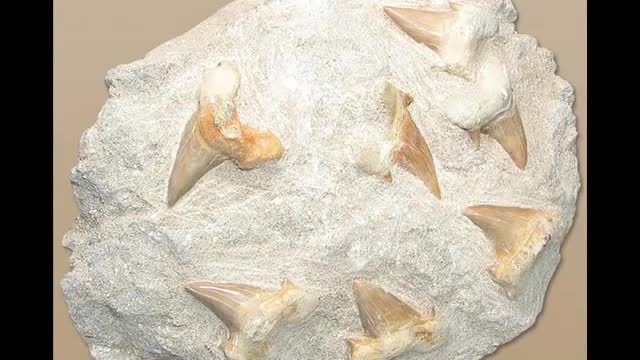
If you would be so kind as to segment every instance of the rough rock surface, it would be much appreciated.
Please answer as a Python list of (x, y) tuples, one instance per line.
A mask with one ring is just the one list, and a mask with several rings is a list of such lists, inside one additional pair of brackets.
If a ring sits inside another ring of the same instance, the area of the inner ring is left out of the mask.
[[(350, 285), (356, 275), (372, 280), (421, 310), (434, 304), (446, 331), (447, 344), (430, 354), (408, 354), (401, 359), (479, 359), (532, 326), (542, 308), (547, 286), (560, 260), (559, 250), (573, 220), (579, 184), (572, 86), (558, 76), (551, 51), (538, 47), (535, 38), (514, 32), (516, 12), (509, 0), (475, 1), (497, 13), (502, 25), (493, 46), (508, 66), (529, 142), (529, 163), (525, 171), (518, 170), (501, 146), (486, 136), (476, 149), (465, 132), (446, 120), (440, 99), (458, 86), (454, 77), (431, 69), (438, 55), (404, 35), (383, 13), (382, 5), (421, 6), (430, 1), (358, 0), (236, 0), (187, 33), (156, 48), (143, 59), (111, 70), (107, 76), (110, 96), (93, 127), (85, 132), (80, 145), (80, 158), (70, 177), (82, 213), (65, 237), (64, 244), (72, 250), (72, 270), (61, 282), (72, 318), (96, 359), (222, 359), (227, 330), (213, 313), (183, 290), (185, 283), (194, 280), (237, 282), (276, 289), (283, 277), (320, 294), (320, 305), (307, 322), (282, 333), (274, 340), (267, 358), (285, 360), (347, 359), (346, 337), (363, 332)], [(287, 148), (283, 160), (245, 172), (228, 162), (210, 172), (173, 208), (166, 208), (167, 183), (184, 125), (197, 106), (196, 93), (205, 68), (223, 60), (234, 61), (243, 76), (239, 96), (240, 119), (249, 126), (274, 131)], [(511, 302), (485, 270), (495, 260), (491, 242), (462, 213), (464, 207), (481, 203), (558, 209), (562, 215), (552, 240), (526, 278), (522, 293)], [(416, 98), (411, 110), (434, 155), (443, 197), (439, 202), (417, 178), (398, 167), (392, 184), (367, 176), (356, 168), (354, 154), (373, 139), (381, 137), (387, 118), (380, 94), (387, 79)]]

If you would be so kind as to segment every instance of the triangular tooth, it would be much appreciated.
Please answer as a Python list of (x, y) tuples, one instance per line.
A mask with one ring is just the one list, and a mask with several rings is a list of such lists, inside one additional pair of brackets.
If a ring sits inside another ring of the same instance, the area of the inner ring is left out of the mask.
[(382, 288), (370, 282), (357, 278), (353, 283), (353, 289), (362, 325), (368, 337), (351, 338), (349, 342), (352, 358), (362, 360), (391, 359), (401, 355), (406, 352), (414, 351), (425, 352), (436, 347), (442, 343), (439, 337), (433, 334), (437, 323), (431, 313), (423, 316), (407, 304)]
[(503, 147), (517, 166), (521, 169), (525, 169), (528, 160), (527, 147), (527, 142), (525, 133), (521, 118), (516, 106), (512, 111), (502, 117), (497, 119), (489, 126), (482, 131), (492, 137)]
[(401, 8), (397, 7), (384, 7), (385, 13), (406, 33), (416, 41), (430, 47), (434, 51), (439, 52), (443, 47), (448, 27), (455, 19), (460, 8), (456, 6), (450, 9), (438, 10)]
[(169, 207), (174, 204), (195, 185), (197, 181), (209, 171), (227, 160), (234, 160), (241, 169), (252, 169), (268, 161), (281, 159), (284, 151), (281, 141), (270, 131), (258, 131), (239, 123), (235, 100), (239, 85), (239, 73), (230, 63), (222, 62), (216, 67), (208, 71), (201, 84), (198, 109), (185, 127), (169, 181), (167, 200)]
[(229, 359), (246, 360), (255, 359), (267, 351), (269, 337), (275, 328), (291, 322), (303, 320), (317, 307), (317, 298), (311, 296), (287, 279), (283, 279), (280, 290), (267, 290), (250, 285), (227, 283), (216, 283), (209, 281), (198, 281), (187, 284), (185, 289), (210, 309), (229, 329), (229, 339), (223, 348)]
[(440, 200), (441, 193), (431, 152), (424, 138), (417, 127), (406, 107), (414, 102), (413, 97), (403, 92), (390, 83), (386, 83), (383, 98), (391, 119), (388, 134), (388, 139), (381, 144), (370, 146), (362, 150), (357, 159), (358, 166), (366, 173), (383, 178), (389, 182), (393, 180), (390, 169), (392, 164), (396, 163), (420, 179), (431, 192)]
[(418, 312), (392, 294), (388, 293), (383, 289), (365, 280), (358, 279), (353, 281), (353, 289), (359, 312), (362, 325), (368, 335), (378, 337), (398, 329), (406, 325), (420, 320), (421, 316)]
[(182, 138), (174, 163), (169, 182), (167, 200), (169, 206), (173, 206), (178, 200), (194, 186), (197, 181), (209, 171), (222, 163), (228, 159), (226, 155), (217, 150), (210, 147), (203, 138), (198, 127), (198, 117), (196, 113), (191, 119), (186, 126)]
[(410, 136), (403, 137), (404, 139), (396, 149), (395, 154), (396, 161), (408, 171), (420, 179), (436, 198), (441, 199), (441, 192), (432, 156), (427, 144), (420, 134), (412, 120), (408, 120), (405, 125), (407, 129), (405, 134), (417, 133), (418, 137), (407, 140)]
[[(429, 148), (423, 136), (413, 120), (411, 115), (404, 104), (407, 103), (406, 99), (412, 99), (410, 96), (404, 93), (389, 83), (385, 91), (385, 101), (392, 112), (392, 123), (393, 135), (396, 146), (393, 153), (393, 160), (422, 181), (426, 187), (439, 199), (441, 199), (441, 192), (437, 176), (433, 157)], [(391, 100), (395, 97), (395, 101)]]
[(470, 206), (464, 211), (464, 215), (471, 220), (474, 224), (482, 229), (486, 237), (494, 242), (496, 254), (496, 262), (488, 270), (494, 280), (505, 288), (511, 298), (512, 298), (523, 274), (529, 269), (552, 235), (552, 223), (558, 215), (554, 212), (525, 208), (488, 205)]
[(251, 309), (246, 306), (251, 302), (265, 296), (268, 292), (257, 287), (239, 284), (220, 284), (207, 281), (198, 281), (187, 284), (185, 288), (189, 292), (200, 301), (215, 313), (218, 318), (227, 326), (232, 333), (243, 330), (248, 313)]

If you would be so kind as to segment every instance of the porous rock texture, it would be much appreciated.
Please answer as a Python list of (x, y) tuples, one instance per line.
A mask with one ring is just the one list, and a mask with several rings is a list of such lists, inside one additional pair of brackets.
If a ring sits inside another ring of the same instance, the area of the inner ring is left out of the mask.
[[(535, 38), (515, 33), (516, 12), (510, 0), (474, 1), (495, 12), (502, 23), (491, 48), (507, 63), (528, 139), (529, 162), (525, 171), (519, 170), (497, 142), (485, 136), (477, 149), (466, 132), (447, 121), (441, 99), (461, 84), (461, 80), (431, 68), (439, 60), (436, 53), (410, 39), (382, 12), (385, 5), (412, 7), (434, 4), (428, 1), (360, 0), (235, 0), (189, 32), (154, 49), (144, 59), (112, 69), (107, 76), (110, 96), (94, 125), (84, 133), (80, 146), (80, 159), (70, 176), (81, 213), (63, 240), (72, 251), (72, 271), (61, 281), (71, 317), (97, 360), (154, 359), (225, 359), (222, 350), (228, 331), (215, 315), (184, 290), (185, 283), (196, 280), (242, 283), (276, 289), (285, 276), (299, 286), (320, 294), (320, 305), (306, 322), (288, 327), (271, 341), (267, 359), (292, 360), (347, 359), (346, 337), (363, 333), (351, 287), (355, 276), (372, 280), (418, 309), (436, 308), (447, 343), (430, 354), (405, 354), (401, 359), (480, 359), (528, 329), (542, 309), (545, 292), (560, 260), (559, 249), (573, 221), (579, 184), (576, 153), (576, 124), (572, 109), (574, 98), (572, 86), (555, 74), (556, 66), (551, 51), (538, 47)], [(255, 128), (273, 130), (287, 149), (284, 159), (244, 172), (230, 161), (209, 172), (172, 209), (166, 206), (167, 183), (183, 129), (197, 105), (197, 91), (205, 69), (223, 60), (232, 61), (240, 71), (239, 111), (241, 121)], [(487, 204), (555, 209), (561, 213), (551, 241), (526, 277), (519, 297), (511, 302), (485, 270), (496, 260), (492, 243), (462, 213), (465, 206)], [(433, 154), (443, 195), (439, 202), (418, 179), (402, 169), (395, 168), (393, 184), (367, 175), (355, 166), (358, 150), (382, 136), (389, 120), (381, 98), (385, 81), (390, 81), (416, 99), (410, 109)]]

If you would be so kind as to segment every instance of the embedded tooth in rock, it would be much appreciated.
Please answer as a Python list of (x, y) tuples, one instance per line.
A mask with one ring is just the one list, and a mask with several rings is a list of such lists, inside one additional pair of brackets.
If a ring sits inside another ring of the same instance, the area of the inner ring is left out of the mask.
[(223, 349), (228, 359), (236, 360), (247, 360), (259, 358), (267, 351), (269, 336), (274, 330), (282, 328), (288, 323), (304, 320), (318, 305), (318, 298), (309, 294), (286, 279), (282, 282), (280, 290), (267, 290), (257, 287), (248, 285), (227, 283), (216, 283), (209, 281), (198, 281), (187, 284), (185, 289), (211, 310), (225, 325), (229, 331), (229, 338)]
[(402, 30), (417, 42), (424, 44), (439, 54), (444, 64), (444, 69), (456, 75), (469, 78), (479, 54), (485, 42), (496, 34), (498, 30), (498, 21), (495, 16), (488, 11), (474, 5), (450, 3), (449, 9), (423, 8), (417, 9), (411, 8), (385, 7), (384, 11), (398, 26)]
[(362, 326), (365, 331), (365, 336), (354, 337), (347, 340), (352, 360), (378, 360), (391, 359), (408, 352), (417, 352), (422, 353), (430, 351), (443, 343), (442, 339), (436, 334), (437, 323), (433, 309), (425, 315), (420, 313), (407, 304), (378, 286), (364, 280), (356, 279), (352, 284)]
[(229, 160), (233, 160), (242, 169), (251, 169), (269, 161), (278, 160), (282, 157), (284, 150), (280, 140), (270, 131), (258, 131), (239, 122), (236, 104), (236, 98), (240, 83), (240, 75), (232, 64), (223, 61), (215, 67), (207, 71), (200, 87), (198, 108), (185, 127), (169, 180), (167, 200), (169, 206), (173, 205), (197, 183), (199, 179), (212, 169)]
[(464, 215), (483, 231), (486, 237), (494, 242), (496, 255), (496, 260), (489, 270), (491, 277), (504, 288), (509, 298), (513, 299), (517, 292), (518, 287), (524, 274), (532, 265), (546, 244), (552, 238), (553, 223), (558, 215), (553, 211), (539, 210), (526, 208), (485, 205), (470, 206), (464, 211)]
[(494, 138), (504, 149), (509, 155), (518, 168), (525, 169), (528, 159), (527, 141), (519, 111), (515, 105), (510, 112), (497, 118), (491, 125), (483, 129), (482, 132)]
[(441, 192), (432, 155), (426, 141), (417, 127), (407, 107), (413, 103), (413, 98), (409, 95), (404, 93), (388, 82), (384, 92), (385, 103), (390, 113), (391, 122), (388, 129), (387, 138), (382, 145), (369, 147), (362, 152), (359, 158), (358, 163), (365, 172), (383, 177), (392, 182), (391, 171), (392, 164), (398, 164), (422, 181), (427, 188), (440, 200)]
[(479, 69), (477, 79), (470, 83), (470, 87), (464, 92), (450, 97), (445, 103), (447, 116), (452, 123), (469, 132), (473, 142), (477, 146), (480, 142), (480, 134), (486, 134), (496, 140), (507, 153), (518, 168), (525, 169), (528, 159), (527, 141), (524, 128), (512, 89), (510, 76), (506, 67), (497, 56), (488, 56)]

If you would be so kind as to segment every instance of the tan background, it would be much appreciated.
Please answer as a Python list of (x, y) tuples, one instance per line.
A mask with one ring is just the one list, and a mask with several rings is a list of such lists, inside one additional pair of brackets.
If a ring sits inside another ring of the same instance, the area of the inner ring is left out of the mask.
[[(54, 230), (53, 234), (54, 256), (54, 360), (83, 360), (91, 359), (85, 345), (69, 319), (59, 284), (62, 277), (68, 270), (68, 251), (61, 246), (62, 237), (78, 213), (69, 180), (70, 171), (77, 161), (77, 150), (81, 133), (93, 124), (107, 96), (104, 79), (107, 70), (117, 65), (130, 62), (142, 57), (154, 47), (185, 32), (208, 17), (230, 0), (192, 0), (188, 1), (126, 0), (94, 1), (80, 0), (54, 0)], [(580, 167), (583, 183), (575, 225), (563, 249), (563, 261), (549, 291), (544, 310), (535, 327), (491, 356), (490, 360), (569, 360), (586, 359), (586, 225), (587, 221), (586, 196), (587, 87), (586, 78), (586, 0), (513, 0), (519, 13), (518, 30), (536, 37), (541, 46), (551, 49), (556, 55), (560, 74), (576, 88), (576, 102), (574, 107), (579, 123), (579, 145)]]

